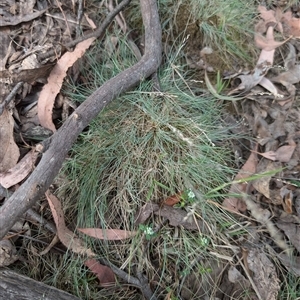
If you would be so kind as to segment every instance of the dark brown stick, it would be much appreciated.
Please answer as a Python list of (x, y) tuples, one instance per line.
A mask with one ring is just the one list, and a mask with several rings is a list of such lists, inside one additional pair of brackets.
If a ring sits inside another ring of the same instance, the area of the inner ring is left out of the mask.
[(156, 71), (161, 62), (161, 30), (157, 8), (156, 0), (141, 0), (140, 2), (143, 21), (145, 29), (145, 52), (142, 58), (138, 63), (122, 72), (106, 82), (82, 103), (66, 121), (60, 129), (47, 141), (49, 146), (36, 168), (27, 180), (21, 186), (0, 208), (0, 241), (4, 236), (21, 216), (44, 194), (58, 173), (70, 149), (78, 136), (82, 131), (99, 113), (107, 104), (129, 89), (135, 86), (142, 80), (148, 77)]
[(105, 259), (101, 258), (102, 259), (98, 259), (100, 263), (109, 267), (110, 267), (115, 274), (127, 282), (135, 286), (140, 289), (143, 294), (144, 298), (148, 300), (157, 300), (157, 298), (153, 293), (151, 289), (147, 280), (143, 274), (139, 273), (137, 274), (137, 278), (131, 275), (120, 269), (110, 262)]

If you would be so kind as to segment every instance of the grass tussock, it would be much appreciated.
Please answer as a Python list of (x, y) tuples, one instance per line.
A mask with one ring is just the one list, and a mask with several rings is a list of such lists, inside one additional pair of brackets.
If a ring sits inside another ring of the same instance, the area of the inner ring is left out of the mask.
[[(232, 253), (230, 242), (234, 235), (223, 235), (233, 223), (229, 222), (227, 217), (221, 217), (218, 208), (208, 203), (206, 196), (211, 189), (230, 180), (233, 172), (229, 165), (230, 152), (219, 142), (230, 138), (220, 119), (222, 106), (207, 93), (194, 94), (189, 87), (189, 74), (177, 64), (178, 52), (166, 61), (158, 74), (161, 86), (161, 92), (153, 91), (153, 82), (149, 79), (143, 81), (138, 87), (115, 100), (96, 118), (79, 138), (64, 166), (63, 172), (68, 175), (68, 184), (62, 188), (66, 216), (75, 227), (91, 227), (138, 230), (138, 234), (133, 239), (120, 242), (98, 241), (94, 239), (86, 238), (87, 246), (92, 248), (100, 257), (104, 257), (133, 275), (137, 272), (144, 272), (153, 284), (156, 294), (165, 296), (168, 291), (175, 295), (186, 293), (195, 288), (184, 283), (194, 277), (201, 283), (206, 282), (206, 288), (191, 294), (208, 293), (212, 288), (217, 264), (219, 269), (225, 268), (224, 263), (218, 262), (218, 257), (230, 257)], [(136, 61), (126, 41), (119, 40), (118, 49), (112, 54), (96, 46), (85, 61), (84, 76), (86, 83), (72, 87), (69, 91), (73, 100), (80, 102), (105, 81)], [(164, 221), (154, 216), (143, 226), (137, 227), (135, 221), (138, 210), (149, 201), (160, 203), (168, 197), (181, 191), (194, 191), (193, 201), (184, 204), (184, 209), (203, 221), (204, 227), (194, 232), (179, 227), (174, 228)], [(69, 274), (78, 274), (79, 278), (83, 274), (76, 271)], [(131, 288), (126, 293), (132, 293)]]
[[(205, 47), (211, 47), (215, 53), (208, 60), (215, 68), (220, 68), (221, 64), (223, 68), (229, 69), (238, 63), (248, 64), (252, 64), (255, 60), (257, 54), (252, 42), (254, 25), (257, 15), (257, 2), (244, 0), (239, 1), (233, 0), (220, 2), (219, 0), (207, 0), (203, 1), (191, 0), (182, 1), (158, 0), (159, 11), (163, 32), (163, 38), (166, 43), (170, 45), (179, 40), (190, 36), (185, 51), (186, 55), (198, 55), (193, 51), (196, 49), (200, 50)], [(133, 28), (141, 28), (141, 21), (136, 12), (139, 6), (138, 1), (134, 0), (131, 4), (135, 9), (129, 9), (127, 14), (130, 26)]]

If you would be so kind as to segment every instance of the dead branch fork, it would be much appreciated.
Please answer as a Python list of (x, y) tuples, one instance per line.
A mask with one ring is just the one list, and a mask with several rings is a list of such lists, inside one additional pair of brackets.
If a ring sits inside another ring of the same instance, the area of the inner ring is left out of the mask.
[(91, 95), (80, 105), (66, 121), (61, 128), (42, 144), (44, 148), (42, 157), (40, 162), (30, 176), (11, 197), (10, 196), (0, 208), (0, 241), (23, 214), (37, 202), (49, 187), (58, 173), (70, 149), (78, 136), (82, 131), (102, 110), (106, 105), (129, 89), (135, 86), (142, 80), (155, 73), (161, 62), (161, 30), (157, 7), (156, 0), (140, 0), (141, 11), (145, 30), (145, 53), (139, 62), (119, 74), (106, 82)]

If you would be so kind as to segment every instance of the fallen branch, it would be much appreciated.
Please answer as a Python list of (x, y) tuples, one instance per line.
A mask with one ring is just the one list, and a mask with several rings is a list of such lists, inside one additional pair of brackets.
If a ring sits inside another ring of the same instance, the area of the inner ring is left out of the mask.
[(63, 291), (56, 288), (37, 281), (23, 275), (18, 274), (9, 270), (4, 269), (0, 269), (0, 300), (13, 299), (21, 299), (25, 300), (38, 299), (51, 300), (49, 299), (70, 300), (80, 300), (80, 298)]
[(135, 86), (142, 80), (148, 77), (156, 71), (161, 62), (161, 30), (157, 8), (156, 0), (141, 0), (140, 3), (142, 16), (145, 29), (145, 53), (139, 62), (119, 74), (106, 82), (82, 103), (65, 122), (61, 128), (48, 139), (42, 143), (43, 149), (43, 154), (40, 162), (30, 176), (12, 196), (6, 200), (4, 204), (0, 208), (0, 241), (4, 236), (21, 216), (41, 198), (55, 178), (59, 171), (70, 149), (78, 136), (82, 131), (103, 109), (106, 105), (129, 89)]

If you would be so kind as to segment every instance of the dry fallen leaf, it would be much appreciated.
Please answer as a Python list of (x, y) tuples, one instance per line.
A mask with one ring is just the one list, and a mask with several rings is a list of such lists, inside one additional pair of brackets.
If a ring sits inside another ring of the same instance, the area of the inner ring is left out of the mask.
[(98, 239), (105, 240), (121, 240), (133, 237), (136, 233), (136, 231), (132, 231), (116, 229), (109, 229), (91, 228), (77, 228), (77, 230), (87, 235)]
[(100, 283), (100, 286), (103, 287), (110, 285), (116, 281), (115, 278), (115, 276), (112, 270), (108, 267), (101, 264), (95, 259), (89, 259), (84, 262), (84, 263), (91, 271), (92, 273), (96, 275)]
[(276, 254), (273, 256), (277, 256), (281, 262), (287, 269), (290, 272), (296, 276), (300, 277), (300, 257), (298, 256), (292, 256), (292, 257), (282, 252), (279, 254), (278, 255), (275, 251), (272, 253)]
[(256, 152), (260, 155), (264, 157), (273, 161), (285, 162), (289, 162), (292, 156), (295, 149), (296, 145), (294, 146), (290, 145), (286, 145), (279, 148), (275, 151), (269, 151), (262, 153)]
[[(269, 69), (273, 64), (275, 50), (273, 48), (272, 50), (262, 49), (254, 70), (248, 74), (244, 74), (237, 76), (241, 81), (238, 87), (231, 91), (228, 95), (234, 94), (238, 92), (242, 92), (244, 93), (251, 90), (254, 87), (259, 84), (264, 87), (265, 87), (272, 92), (275, 92), (275, 96), (277, 96), (277, 90), (275, 86), (268, 80), (263, 80)], [(271, 41), (273, 32), (268, 29), (267, 36)]]
[(0, 267), (3, 267), (8, 266), (18, 260), (17, 251), (15, 247), (10, 241), (11, 240), (5, 240), (5, 239), (0, 241)]
[[(265, 196), (268, 199), (272, 200), (272, 203), (278, 205), (282, 203), (281, 198), (277, 196), (276, 195), (275, 191), (272, 190), (274, 189), (270, 189), (270, 183), (273, 175), (268, 176), (264, 176), (259, 178), (253, 181), (252, 182), (253, 187), (259, 192)], [(261, 159), (259, 163), (257, 169), (257, 174), (274, 171), (280, 169), (281, 165), (279, 162), (275, 162), (264, 159)]]
[(48, 190), (45, 194), (52, 212), (55, 223), (57, 227), (57, 234), (61, 242), (69, 249), (75, 253), (82, 255), (86, 255), (89, 259), (86, 260), (84, 264), (96, 275), (100, 281), (100, 285), (103, 286), (106, 284), (115, 282), (115, 277), (113, 271), (109, 267), (101, 265), (94, 257), (98, 256), (91, 250), (85, 247), (83, 241), (79, 238), (66, 227), (63, 213), (60, 201)]
[(181, 198), (183, 192), (179, 192), (179, 193), (173, 195), (164, 200), (163, 203), (165, 205), (172, 206), (180, 202)]
[(193, 214), (190, 214), (186, 211), (182, 209), (178, 208), (171, 207), (167, 205), (160, 206), (151, 202), (147, 202), (140, 210), (136, 219), (135, 225), (143, 224), (150, 216), (154, 214), (161, 217), (166, 218), (169, 222), (170, 226), (181, 226), (187, 229), (192, 230), (197, 230), (201, 229), (203, 233), (205, 229), (204, 224), (199, 220), (196, 219)]
[(255, 37), (255, 43), (257, 47), (266, 51), (272, 51), (274, 50), (278, 47), (282, 45), (288, 41), (288, 39), (285, 40), (280, 42), (279, 41), (275, 41), (274, 36), (274, 28), (273, 26), (269, 26), (267, 30), (266, 36), (264, 36), (261, 34), (256, 32)]
[(300, 225), (298, 224), (293, 223), (289, 222), (285, 222), (281, 220), (279, 220), (276, 222), (276, 226), (284, 232), (284, 233), (288, 238), (290, 242), (297, 250), (298, 251), (300, 251), (300, 233), (299, 235), (300, 229)]
[(259, 293), (262, 299), (267, 300), (276, 300), (280, 289), (280, 281), (277, 275), (275, 266), (268, 258), (265, 254), (258, 249), (250, 249), (247, 258), (248, 265), (253, 274), (252, 278)]
[(97, 30), (97, 27), (94, 22), (88, 15), (87, 13), (84, 13), (84, 16), (88, 24), (90, 25), (91, 29), (95, 30), (96, 28)]
[(259, 85), (264, 88), (271, 93), (276, 97), (280, 96), (279, 95), (278, 91), (274, 84), (269, 79), (265, 77), (264, 77), (260, 80)]
[[(288, 41), (288, 39), (280, 42), (274, 40), (274, 25), (278, 29), (281, 23), (277, 21), (277, 17), (281, 14), (275, 14), (275, 11), (266, 10), (266, 8), (262, 6), (259, 6), (259, 11), (261, 12), (261, 16), (265, 19), (265, 21), (261, 21), (256, 25), (255, 30), (255, 43), (258, 48), (262, 49), (254, 70), (249, 74), (244, 74), (237, 76), (241, 81), (238, 87), (231, 91), (229, 94), (230, 95), (238, 93), (244, 93), (250, 90), (258, 84), (265, 88), (277, 97), (278, 93), (276, 88), (269, 79), (264, 79), (264, 77), (272, 66), (274, 58), (275, 49)], [(266, 32), (265, 37), (263, 34)]]
[(1, 143), (0, 150), (0, 172), (4, 172), (10, 169), (15, 166), (19, 158), (20, 154), (19, 149), (14, 140), (13, 135), (14, 122), (13, 118), (11, 114), (8, 110), (4, 109), (3, 113), (0, 116), (0, 139)]
[[(276, 18), (275, 13), (275, 11), (271, 10), (266, 10), (268, 9), (264, 6), (260, 5), (258, 7), (258, 12), (260, 13), (260, 17), (264, 20), (263, 22), (265, 26), (268, 24), (273, 23), (277, 25), (278, 21), (280, 21)], [(278, 29), (281, 33), (280, 29), (281, 28)], [(265, 31), (261, 32), (264, 33)]]
[(33, 170), (35, 162), (37, 158), (39, 153), (33, 149), (29, 152), (13, 167), (5, 172), (0, 173), (0, 183), (4, 188), (8, 188), (18, 183), (27, 177), (29, 173)]
[(140, 208), (135, 219), (135, 225), (137, 226), (140, 224), (144, 224), (147, 220), (155, 211), (159, 210), (159, 205), (151, 202), (148, 202)]
[(280, 190), (280, 196), (281, 196), (283, 200), (282, 203), (284, 210), (287, 214), (292, 214), (293, 210), (292, 208), (293, 202), (293, 192), (290, 190), (285, 186), (283, 186)]
[(186, 211), (182, 209), (172, 207), (164, 205), (159, 210), (154, 212), (154, 214), (164, 218), (168, 219), (170, 225), (175, 227), (177, 226), (181, 226), (189, 230), (199, 230), (199, 229), (203, 232), (205, 232), (205, 228), (206, 228), (203, 223), (199, 220), (196, 219), (193, 214), (190, 214)]
[[(234, 181), (238, 181), (239, 180), (244, 179), (252, 175), (256, 172), (257, 160), (257, 156), (253, 150), (250, 155), (248, 159), (234, 179)], [(237, 197), (231, 196), (232, 197), (228, 197), (223, 201), (222, 205), (228, 209), (237, 212), (242, 212), (246, 211), (247, 207), (243, 200), (242, 199)], [(240, 194), (245, 193), (247, 188), (248, 184), (247, 182), (243, 182), (239, 183), (234, 183), (232, 184), (230, 189), (229, 194)], [(256, 144), (254, 148), (256, 151), (258, 146), (258, 145)]]
[(280, 83), (285, 86), (287, 83), (291, 84), (295, 84), (299, 82), (300, 82), (300, 65), (296, 65), (290, 69), (286, 72), (284, 72), (275, 77), (271, 78), (270, 80), (274, 82)]
[(231, 266), (228, 271), (228, 279), (230, 283), (234, 284), (234, 286), (232, 290), (235, 292), (235, 296), (239, 296), (241, 297), (245, 290), (250, 290), (251, 286), (250, 281), (244, 277), (244, 276), (236, 267), (232, 266)]
[(89, 257), (95, 257), (96, 255), (91, 249), (87, 249), (84, 245), (83, 241), (79, 238), (71, 231), (66, 227), (64, 219), (64, 215), (62, 209), (61, 204), (57, 197), (55, 196), (48, 190), (45, 194), (49, 204), (57, 229), (57, 234), (59, 238), (63, 245), (75, 253), (82, 255), (85, 255)]
[(300, 37), (300, 19), (298, 18), (293, 17), (291, 10), (287, 10), (282, 16), (282, 21), (284, 24), (285, 34), (287, 35), (291, 35), (294, 37)]
[(38, 117), (41, 125), (46, 128), (52, 130), (53, 132), (57, 130), (56, 129), (53, 123), (52, 118), (52, 111), (55, 99), (61, 88), (68, 69), (70, 67), (81, 57), (90, 46), (95, 39), (96, 38), (91, 38), (78, 43), (73, 52), (67, 52), (60, 58), (48, 77), (48, 83), (44, 85), (39, 97), (38, 104)]
[[(272, 82), (279, 83), (284, 86), (289, 94), (289, 98), (293, 100), (296, 94), (296, 87), (293, 85), (299, 82), (300, 82), (300, 66), (297, 62), (297, 56), (295, 48), (291, 43), (288, 43), (289, 48), (289, 52), (286, 58), (285, 59), (285, 63), (284, 63), (286, 71), (270, 79)], [(287, 98), (283, 99), (284, 100)]]
[(46, 10), (41, 10), (43, 11), (37, 11), (30, 14), (22, 15), (18, 15), (11, 17), (8, 19), (4, 17), (4, 18), (1, 17), (0, 27), (9, 26), (15, 26), (19, 24), (24, 22), (28, 22), (37, 18), (46, 12)]
[(283, 162), (289, 162), (293, 154), (296, 147), (296, 145), (293, 140), (290, 144), (291, 145), (286, 145), (281, 147), (276, 150), (276, 157), (278, 161)]

